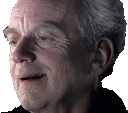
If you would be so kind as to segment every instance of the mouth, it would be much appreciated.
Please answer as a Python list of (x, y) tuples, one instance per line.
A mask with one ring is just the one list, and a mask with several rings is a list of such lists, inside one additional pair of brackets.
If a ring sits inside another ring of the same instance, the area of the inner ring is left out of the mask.
[(39, 79), (46, 75), (47, 74), (39, 73), (41, 74), (31, 75), (27, 77), (21, 78), (21, 80), (30, 80)]

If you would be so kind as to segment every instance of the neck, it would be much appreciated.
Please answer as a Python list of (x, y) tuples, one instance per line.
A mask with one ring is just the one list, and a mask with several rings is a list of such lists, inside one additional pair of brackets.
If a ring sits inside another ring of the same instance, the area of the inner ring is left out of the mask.
[(70, 95), (66, 95), (64, 99), (58, 104), (54, 110), (50, 110), (52, 111), (47, 113), (88, 113), (88, 109), (90, 101), (90, 93), (86, 94), (87, 95), (79, 94), (80, 95), (76, 94), (71, 94), (67, 93)]
[[(88, 110), (90, 102), (90, 93), (89, 93), (85, 95), (80, 94), (82, 95), (72, 95), (71, 99), (69, 99), (68, 97), (67, 102), (64, 103), (68, 103), (66, 105), (64, 104), (61, 105), (66, 106), (66, 108), (67, 108), (65, 112), (61, 112), (64, 113), (88, 113)], [(60, 112), (59, 112), (57, 113), (62, 113)]]

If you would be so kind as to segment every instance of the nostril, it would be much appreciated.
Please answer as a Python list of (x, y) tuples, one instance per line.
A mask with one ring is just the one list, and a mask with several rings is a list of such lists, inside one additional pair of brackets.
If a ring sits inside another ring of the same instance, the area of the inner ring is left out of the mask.
[(20, 61), (22, 62), (21, 63), (29, 60), (24, 59)]

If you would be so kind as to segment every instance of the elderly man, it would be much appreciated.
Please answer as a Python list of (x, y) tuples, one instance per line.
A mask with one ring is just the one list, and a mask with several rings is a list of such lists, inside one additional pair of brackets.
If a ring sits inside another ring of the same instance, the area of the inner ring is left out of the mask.
[(124, 45), (125, 32), (126, 22), (124, 19), (124, 15), (122, 3), (118, 0), (18, 0), (18, 1), (13, 9), (11, 17), (9, 26), (3, 31), (8, 40), (10, 45), (10, 54), (9, 58), (10, 62), (10, 70), (13, 82), (14, 87), (21, 104), (22, 105), (15, 109), (11, 112), (19, 113), (23, 113), (27, 112), (34, 113), (126, 113), (126, 109), (121, 99), (112, 91), (105, 89), (103, 89), (99, 82), (112, 73), (112, 67), (116, 59), (123, 49)]

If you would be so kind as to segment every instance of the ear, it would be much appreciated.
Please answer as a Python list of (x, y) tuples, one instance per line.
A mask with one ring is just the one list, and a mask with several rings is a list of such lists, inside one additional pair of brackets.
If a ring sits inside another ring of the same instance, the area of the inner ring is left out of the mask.
[(114, 53), (114, 49), (113, 44), (111, 40), (107, 38), (103, 38), (99, 40), (95, 51), (94, 56), (90, 65), (90, 75), (97, 76), (101, 75), (109, 66), (111, 63), (112, 58)]

